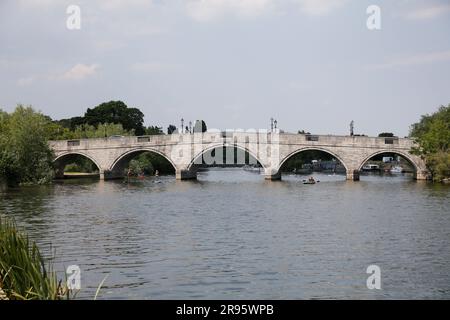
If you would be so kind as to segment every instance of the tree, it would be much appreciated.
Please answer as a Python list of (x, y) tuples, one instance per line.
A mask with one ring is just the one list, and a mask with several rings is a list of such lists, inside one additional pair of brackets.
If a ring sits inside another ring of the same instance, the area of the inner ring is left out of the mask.
[(108, 123), (121, 124), (126, 131), (134, 130), (135, 135), (141, 135), (145, 134), (145, 129), (143, 125), (144, 121), (144, 115), (138, 108), (128, 108), (124, 102), (120, 101), (111, 101), (100, 104), (92, 109), (88, 108), (84, 116), (85, 123), (90, 125), (97, 126), (102, 123)]
[(47, 142), (50, 136), (52, 122), (45, 116), (31, 108), (18, 105), (13, 113), (8, 115), (0, 111), (0, 176), (4, 177), (9, 185), (20, 184), (39, 184), (49, 182), (53, 177), (53, 154)]
[(84, 117), (76, 116), (78, 117), (74, 117), (67, 119), (62, 119), (54, 122), (65, 128), (67, 128), (73, 131), (78, 126), (85, 124), (85, 119)]
[(394, 137), (394, 134), (389, 132), (383, 132), (379, 134), (378, 137)]
[(423, 115), (418, 123), (416, 123), (411, 126), (410, 135), (418, 143), (418, 147), (413, 148), (412, 153), (420, 155), (424, 158), (431, 173), (434, 181), (441, 181), (450, 177), (450, 152), (449, 148), (450, 142), (450, 103), (447, 107), (441, 106), (438, 111), (430, 115)]
[(154, 126), (150, 126), (146, 128), (146, 135), (159, 135), (164, 134), (162, 128), (163, 127)]
[(206, 124), (203, 120), (196, 120), (195, 124), (193, 129), (194, 133), (199, 132), (205, 132), (207, 131), (207, 127)]
[(173, 134), (177, 129), (176, 126), (172, 125), (169, 125), (167, 129), (167, 133), (169, 134)]

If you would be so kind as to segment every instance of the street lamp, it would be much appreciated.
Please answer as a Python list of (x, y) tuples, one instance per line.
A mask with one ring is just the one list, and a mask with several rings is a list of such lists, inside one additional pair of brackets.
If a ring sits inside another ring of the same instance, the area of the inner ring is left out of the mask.
[(185, 119), (181, 118), (181, 129), (180, 133), (183, 133), (184, 131), (184, 120)]
[(273, 117), (270, 118), (271, 126), (271, 132), (273, 132), (274, 125), (274, 121)]
[(277, 128), (277, 120), (274, 120), (274, 125), (276, 131)]

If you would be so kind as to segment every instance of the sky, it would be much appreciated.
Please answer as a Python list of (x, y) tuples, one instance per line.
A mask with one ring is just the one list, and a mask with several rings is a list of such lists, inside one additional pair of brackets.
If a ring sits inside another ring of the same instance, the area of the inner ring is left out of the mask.
[[(355, 133), (374, 136), (382, 132), (392, 132), (399, 136), (406, 136), (412, 123), (417, 122), (423, 114), (435, 112), (440, 105), (450, 104), (450, 0), (216, 0), (0, 0), (0, 108), (11, 112), (18, 103), (30, 105), (55, 119), (84, 115), (85, 110), (106, 101), (122, 100), (130, 107), (138, 107), (145, 115), (145, 124), (162, 126), (165, 131), (169, 124), (179, 125), (181, 117), (188, 120), (204, 119), (210, 129), (268, 129), (271, 117), (277, 120), (279, 129), (289, 132), (304, 130), (318, 134), (348, 134), (350, 120), (354, 121)], [(71, 4), (80, 8), (80, 29), (67, 28), (68, 19), (73, 22), (73, 12), (66, 13)], [(372, 4), (380, 9), (379, 29), (368, 29), (367, 20), (373, 21), (373, 11), (366, 12)]]

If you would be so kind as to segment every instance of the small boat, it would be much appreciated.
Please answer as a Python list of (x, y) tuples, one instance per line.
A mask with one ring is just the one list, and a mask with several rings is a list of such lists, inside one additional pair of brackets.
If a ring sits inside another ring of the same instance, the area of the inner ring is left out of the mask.
[(390, 173), (395, 173), (393, 174), (401, 173), (403, 172), (403, 168), (400, 166), (395, 166), (390, 169)]
[(364, 171), (376, 171), (380, 169), (379, 166), (380, 165), (372, 164), (367, 164), (362, 167), (363, 172)]
[(321, 181), (317, 180), (311, 179), (306, 179), (308, 180), (303, 180), (303, 184), (315, 184)]

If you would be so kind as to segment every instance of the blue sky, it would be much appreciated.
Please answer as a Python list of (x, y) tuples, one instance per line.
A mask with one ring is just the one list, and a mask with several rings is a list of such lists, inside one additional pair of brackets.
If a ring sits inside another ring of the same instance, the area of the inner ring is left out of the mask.
[[(347, 134), (349, 121), (355, 120), (355, 133), (374, 135), (387, 130), (403, 136), (408, 134), (409, 125), (419, 120), (420, 115), (433, 112), (441, 105), (450, 103), (450, 1), (434, 0), (423, 1), (303, 0), (105, 0), (0, 0), (0, 108), (11, 112), (17, 103), (29, 104), (56, 119), (82, 115), (87, 108), (108, 100), (123, 100), (127, 105), (140, 108), (144, 112), (146, 125), (178, 125), (182, 117), (187, 120), (204, 119), (210, 128), (267, 128), (271, 117), (277, 118), (280, 129), (292, 132), (302, 129), (321, 134)], [(71, 30), (66, 27), (67, 7), (73, 4), (81, 8), (81, 30)], [(369, 30), (366, 26), (368, 5), (378, 5), (381, 10), (381, 30)]]

